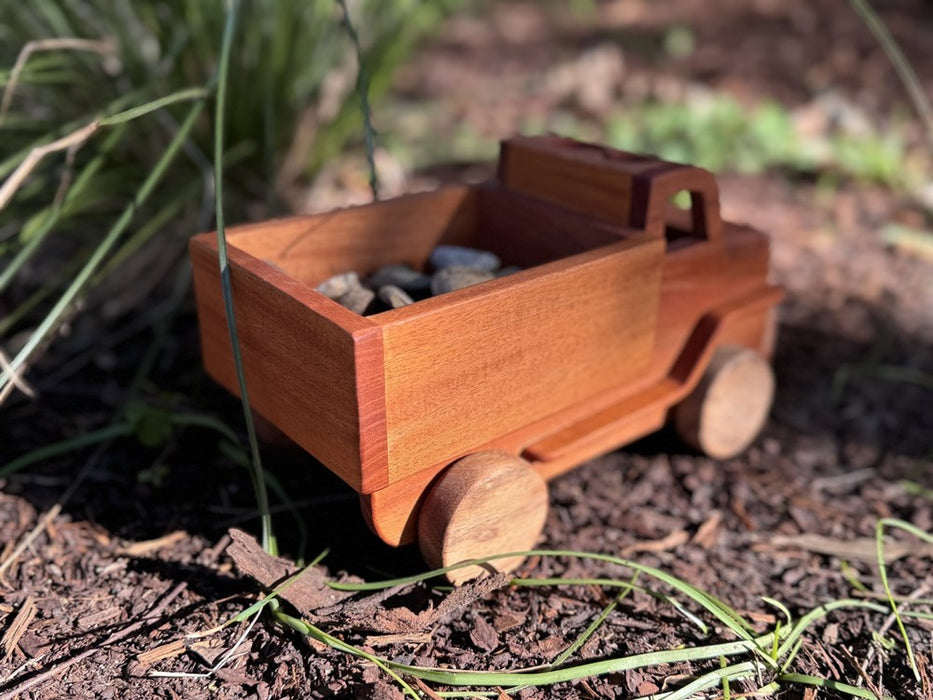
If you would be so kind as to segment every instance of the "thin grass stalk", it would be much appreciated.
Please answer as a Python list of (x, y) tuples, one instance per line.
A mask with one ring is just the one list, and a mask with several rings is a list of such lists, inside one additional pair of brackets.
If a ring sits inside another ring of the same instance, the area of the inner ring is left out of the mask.
[(238, 339), (226, 242), (223, 199), (223, 180), (225, 111), (230, 55), (237, 19), (242, 2), (235, 0), (227, 15), (222, 42), (220, 59), (217, 76), (214, 154), (215, 208), (220, 274), (225, 311), (251, 454), (251, 468), (250, 472), (260, 514), (261, 524), (261, 543), (265, 552), (275, 554), (271, 517), (255, 427), (249, 401), (248, 389)]
[[(551, 667), (505, 671), (475, 671), (455, 669), (438, 669), (401, 664), (371, 654), (337, 638), (304, 620), (292, 617), (276, 606), (275, 617), (278, 621), (337, 650), (364, 658), (398, 673), (449, 686), (508, 687), (510, 693), (523, 686), (541, 686), (658, 665), (720, 659), (720, 668), (695, 679), (688, 685), (676, 691), (652, 697), (676, 700), (694, 697), (696, 692), (722, 684), (727, 688), (729, 681), (753, 677), (763, 669), (762, 661), (774, 672), (777, 679), (758, 689), (759, 693), (770, 695), (780, 690), (784, 682), (802, 683), (835, 690), (858, 697), (874, 697), (857, 688), (843, 683), (794, 674), (787, 670), (801, 647), (803, 633), (815, 622), (833, 611), (844, 609), (858, 609), (881, 613), (888, 612), (882, 604), (857, 600), (840, 600), (828, 603), (808, 612), (792, 625), (787, 612), (788, 624), (756, 638), (683, 649), (671, 649), (557, 668)], [(306, 569), (287, 580), (271, 593), (269, 598), (259, 601), (235, 619), (239, 619), (270, 603), (270, 599), (295, 581)], [(376, 585), (356, 584), (331, 584), (335, 588), (346, 590), (371, 590), (388, 587), (385, 582)], [(727, 665), (725, 658), (751, 653), (755, 658), (737, 664)], [(677, 591), (688, 594), (693, 586), (670, 576)], [(774, 659), (762, 653), (763, 649), (775, 649), (775, 640), (782, 640)], [(413, 576), (406, 579), (396, 579), (393, 584), (423, 580), (426, 576)], [(605, 560), (605, 555), (577, 553), (583, 556)], [(489, 557), (484, 559), (471, 561), (469, 566), (498, 558)], [(596, 583), (603, 579), (589, 581), (579, 578), (580, 583)], [(555, 554), (541, 550), (527, 554)], [(443, 693), (444, 698), (464, 695)], [(555, 585), (568, 582), (555, 579)], [(627, 582), (628, 586), (634, 588), (634, 582)]]
[(894, 67), (907, 92), (926, 128), (928, 140), (933, 147), (933, 110), (917, 76), (911, 65), (881, 19), (877, 15), (867, 0), (850, 0), (855, 11), (860, 16), (879, 43)]
[(933, 543), (933, 536), (925, 532), (908, 522), (892, 518), (883, 518), (876, 524), (876, 549), (881, 581), (901, 636), (904, 642), (910, 667), (917, 682), (921, 682), (921, 675), (917, 666), (911, 643), (907, 634), (898, 605), (891, 590), (887, 574), (887, 568), (884, 558), (884, 528), (889, 527), (901, 529), (927, 542)]
[(50, 444), (14, 459), (0, 466), (0, 478), (4, 478), (34, 464), (96, 444), (131, 434), (133, 429), (128, 423), (120, 422), (81, 435), (73, 438)]
[(4, 336), (20, 323), (31, 312), (56, 291), (60, 290), (61, 280), (68, 279), (80, 269), (83, 259), (78, 255), (68, 262), (67, 266), (60, 270), (60, 279), (54, 279), (40, 287), (9, 313), (0, 320), (0, 337)]
[(659, 696), (665, 700), (688, 700), (695, 697), (701, 691), (721, 685), (727, 686), (728, 682), (732, 680), (741, 680), (753, 677), (760, 668), (753, 660), (730, 666), (726, 666), (704, 674), (673, 692)]
[[(357, 584), (342, 582), (328, 582), (330, 586), (337, 590), (351, 590), (355, 591), (380, 590), (397, 585), (424, 581), (460, 568), (479, 565), (502, 558), (522, 556), (567, 557), (600, 561), (628, 568), (634, 571), (643, 573), (667, 584), (693, 600), (712, 614), (742, 639), (749, 641), (753, 639), (750, 633), (752, 626), (725, 603), (709, 593), (702, 591), (659, 569), (611, 555), (570, 550), (531, 550), (519, 552), (504, 553), (478, 559), (465, 561), (448, 567), (413, 576), (372, 583)], [(515, 579), (513, 583), (521, 585), (522, 579)], [(762, 649), (762, 653), (768, 658), (767, 653)]]
[(555, 659), (552, 665), (558, 666), (564, 663), (579, 649), (583, 646), (586, 642), (596, 631), (619, 604), (623, 600), (635, 590), (635, 584), (639, 575), (636, 573), (628, 583), (603, 610), (597, 618), (578, 636), (576, 640)]
[(785, 673), (778, 677), (778, 682), (790, 683), (804, 685), (816, 688), (832, 690), (846, 694), (851, 696), (868, 700), (895, 700), (888, 695), (881, 698), (871, 691), (838, 681), (818, 677), (810, 675), (794, 673)]
[(374, 201), (379, 199), (379, 184), (375, 161), (375, 141), (376, 133), (372, 123), (372, 117), (369, 102), (370, 81), (358, 35), (353, 23), (345, 0), (336, 0), (343, 12), (343, 24), (354, 48), (356, 54), (358, 71), (356, 86), (359, 96), (364, 128), (364, 142), (367, 161), (370, 172), (370, 179), (369, 183)]

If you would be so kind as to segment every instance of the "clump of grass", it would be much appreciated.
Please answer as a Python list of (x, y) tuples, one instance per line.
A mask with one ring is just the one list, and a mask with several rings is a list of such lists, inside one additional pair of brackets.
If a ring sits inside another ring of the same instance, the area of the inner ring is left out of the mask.
[[(226, 11), (221, 0), (194, 3), (178, 0), (150, 3), (40, 1), (6, 4), (0, 34), (0, 81), (0, 137), (6, 147), (0, 163), (0, 292), (7, 307), (0, 335), (15, 358), (0, 373), (0, 391), (27, 368), (81, 300), (92, 307), (129, 291), (146, 298), (142, 284), (157, 285), (160, 280), (122, 274), (140, 256), (169, 272), (182, 264), (187, 237), (212, 225), (214, 176), (211, 165), (214, 131), (210, 111)], [(416, 43), (462, 0), (423, 3), (410, 0), (388, 4), (367, 0), (352, 4), (360, 30), (355, 47), (341, 28), (342, 10), (335, 0), (285, 0), (273, 3), (246, 3), (231, 55), (223, 165), (228, 191), (225, 206), (231, 219), (274, 214), (282, 193), (360, 136), (359, 95), (354, 89), (358, 58), (370, 67), (368, 87), (375, 98), (385, 90), (393, 70)], [(22, 341), (10, 348), (10, 337), (27, 330), (26, 353)], [(89, 290), (106, 286), (108, 290), (91, 297)], [(131, 304), (122, 314), (137, 311)]]
[[(828, 689), (844, 696), (877, 700), (886, 699), (860, 677), (850, 682), (798, 672), (794, 666), (812, 628), (826, 617), (841, 612), (861, 611), (866, 614), (882, 615), (894, 609), (905, 644), (908, 663), (917, 672), (903, 619), (933, 619), (930, 613), (899, 610), (888, 587), (883, 556), (883, 527), (897, 527), (928, 540), (929, 536), (902, 522), (886, 520), (878, 523), (879, 569), (891, 609), (875, 601), (856, 599), (833, 600), (805, 612), (797, 620), (781, 602), (767, 598), (763, 601), (781, 613), (770, 630), (755, 634), (751, 623), (721, 599), (659, 569), (609, 555), (575, 551), (541, 550), (518, 553), (528, 556), (597, 560), (632, 571), (634, 575), (628, 580), (597, 578), (512, 579), (510, 587), (600, 587), (618, 591), (610, 604), (549, 664), (543, 667), (492, 671), (417, 666), (393, 661), (335, 637), (319, 626), (288, 614), (277, 599), (303, 572), (298, 573), (227, 623), (243, 622), (267, 607), (278, 622), (334, 649), (373, 663), (389, 675), (409, 698), (423, 698), (405, 678), (469, 690), (469, 697), (501, 697), (500, 693), (513, 694), (528, 686), (547, 686), (638, 669), (653, 669), (661, 679), (668, 664), (695, 664), (700, 671), (673, 690), (652, 697), (674, 700), (696, 697), (699, 692), (720, 688), (724, 697), (732, 696), (734, 683), (743, 681), (756, 697), (794, 688)], [(594, 661), (573, 660), (578, 649), (591, 637), (622, 599), (638, 590), (672, 606), (708, 642), (696, 646), (667, 649)], [(455, 568), (487, 563), (517, 553), (509, 553), (462, 563), (415, 576), (370, 583), (355, 584), (331, 582), (332, 588), (345, 591), (375, 591), (424, 582)], [(704, 615), (719, 622), (716, 630), (703, 621)], [(442, 697), (463, 697), (462, 693), (443, 692)], [(640, 578), (649, 580), (650, 584), (638, 584)]]

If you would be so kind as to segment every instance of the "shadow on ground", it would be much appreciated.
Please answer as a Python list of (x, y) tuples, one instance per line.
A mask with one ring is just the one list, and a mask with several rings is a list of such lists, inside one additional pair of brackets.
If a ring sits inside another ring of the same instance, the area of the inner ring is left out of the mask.
[[(840, 330), (847, 324), (838, 313), (803, 307), (792, 299), (788, 303), (775, 360), (779, 386), (771, 421), (755, 449), (727, 466), (732, 472), (762, 452), (782, 454), (788, 469), (803, 469), (812, 478), (829, 478), (860, 470), (873, 470), (889, 484), (907, 480), (929, 490), (933, 477), (922, 463), (931, 457), (933, 428), (930, 390), (911, 382), (910, 372), (933, 371), (919, 363), (929, 356), (924, 339), (916, 338), (891, 325), (885, 310), (853, 302), (845, 310), (872, 325), (861, 329), (857, 342)], [(257, 532), (252, 488), (245, 469), (233, 465), (219, 453), (216, 434), (190, 428), (160, 449), (143, 448), (134, 438), (118, 439), (98, 460), (64, 510), (75, 520), (88, 520), (114, 536), (131, 540), (148, 540), (181, 528), (215, 543), (231, 525)], [(276, 530), (282, 551), (289, 556), (311, 558), (328, 548), (327, 566), (370, 579), (412, 573), (423, 567), (415, 546), (395, 550), (382, 544), (363, 524), (355, 494), (310, 457), (299, 450), (265, 448), (263, 462), (292, 500), (293, 513), (274, 496)], [(120, 363), (108, 374), (95, 367), (70, 384), (40, 388), (43, 400), (36, 404), (18, 398), (7, 411), (1, 429), (4, 455), (16, 454), (11, 445), (39, 446), (103, 423), (121, 397)], [(154, 400), (216, 415), (233, 427), (243, 424), (238, 403), (201, 376), (192, 319), (187, 318), (174, 342), (170, 358), (153, 376)], [(39, 512), (48, 509), (58, 499), (93, 452), (89, 448), (33, 467), (6, 480), (5, 492), (26, 497)], [(709, 461), (686, 452), (670, 431), (663, 431), (602, 459), (592, 469), (625, 469), (634, 458)], [(574, 522), (551, 519), (547, 537), (552, 543), (567, 540), (567, 533), (551, 532), (554, 527), (572, 530)], [(574, 471), (555, 482), (557, 491), (574, 491)], [(141, 349), (144, 337), (114, 350), (124, 355)], [(883, 376), (885, 367), (910, 368), (900, 379)]]

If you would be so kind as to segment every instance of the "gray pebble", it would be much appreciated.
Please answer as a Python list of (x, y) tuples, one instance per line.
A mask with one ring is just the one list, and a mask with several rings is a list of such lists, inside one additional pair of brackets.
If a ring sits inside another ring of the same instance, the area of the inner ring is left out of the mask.
[(352, 287), (345, 293), (335, 300), (346, 308), (358, 314), (364, 314), (367, 309), (374, 299), (376, 295), (374, 291), (361, 286)]
[(331, 299), (337, 300), (349, 293), (352, 289), (361, 288), (360, 281), (357, 272), (351, 271), (338, 274), (331, 277), (318, 285), (316, 290)]
[(501, 264), (499, 257), (488, 251), (453, 245), (440, 245), (433, 250), (430, 257), (430, 262), (437, 271), (454, 266), (461, 266), (490, 272), (499, 268)]
[(430, 276), (424, 273), (420, 272), (405, 264), (396, 264), (382, 267), (377, 270), (365, 280), (365, 284), (372, 288), (378, 288), (389, 285), (411, 292), (425, 291), (429, 289), (431, 281)]
[(440, 270), (433, 275), (431, 285), (431, 290), (434, 295), (439, 295), (493, 279), (495, 275), (490, 271), (482, 270), (470, 267), (460, 266), (450, 266)]
[(380, 299), (394, 309), (403, 307), (413, 303), (411, 296), (400, 287), (393, 285), (382, 285), (377, 292)]
[(513, 266), (508, 266), (498, 269), (495, 273), (496, 278), (504, 277), (513, 274), (522, 270), (522, 267), (511, 265)]

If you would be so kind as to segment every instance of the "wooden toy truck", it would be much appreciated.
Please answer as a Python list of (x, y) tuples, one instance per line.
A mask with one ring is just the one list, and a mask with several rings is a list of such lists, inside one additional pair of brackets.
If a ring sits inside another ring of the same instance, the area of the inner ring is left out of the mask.
[[(472, 557), (532, 548), (548, 512), (546, 481), (591, 458), (649, 434), (672, 420), (687, 443), (715, 458), (731, 457), (746, 448), (760, 431), (772, 402), (773, 378), (768, 360), (774, 341), (774, 309), (783, 293), (768, 283), (769, 246), (762, 232), (720, 220), (716, 181), (708, 171), (551, 136), (514, 138), (503, 142), (496, 180), (484, 184), (452, 187), (328, 213), (252, 224), (227, 231), (231, 276), (245, 373), (253, 408), (360, 493), (363, 513), (373, 530), (391, 546), (418, 540), (428, 564), (441, 567)], [(370, 316), (359, 316), (314, 290), (316, 285), (336, 273), (354, 270), (362, 275), (389, 263), (405, 263), (424, 270), (431, 250), (441, 242), (490, 250), (521, 272)], [(203, 355), (208, 373), (235, 394), (237, 386), (221, 293), (215, 234), (202, 234), (190, 242)], [(451, 580), (461, 581), (481, 573), (479, 566), (452, 571)], [(672, 196), (689, 191), (689, 212), (671, 206)], [(493, 562), (500, 571), (519, 565), (520, 557)]]

